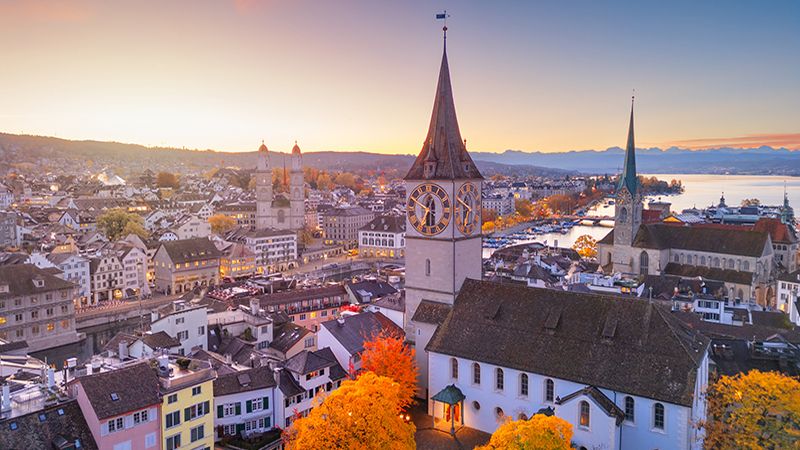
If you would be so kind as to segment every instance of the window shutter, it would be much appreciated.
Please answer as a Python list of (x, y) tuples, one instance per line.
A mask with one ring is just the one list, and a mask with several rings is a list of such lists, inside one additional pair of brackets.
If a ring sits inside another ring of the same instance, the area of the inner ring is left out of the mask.
[(262, 409), (264, 410), (268, 410), (269, 408), (269, 397), (263, 397), (262, 402)]
[(252, 411), (252, 402), (251, 400), (247, 400), (246, 403), (246, 411), (247, 413), (251, 413)]
[(131, 415), (129, 415), (124, 417), (124, 426), (127, 430), (127, 428), (132, 428), (134, 425), (133, 420), (133, 416)]
[(237, 402), (235, 405), (235, 415), (241, 415), (241, 403)]
[(237, 424), (236, 427), (236, 433), (238, 434), (245, 430), (243, 429), (245, 428), (244, 424)]
[(101, 424), (100, 434), (103, 436), (107, 435), (109, 433), (108, 428), (108, 422), (106, 421)]
[(218, 405), (217, 408), (217, 416), (218, 418), (222, 418), (224, 414), (223, 405)]
[(209, 414), (210, 412), (210, 401), (207, 401), (203, 402), (204, 407), (204, 411), (203, 414)]
[(148, 414), (148, 421), (152, 421), (156, 420), (157, 416), (157, 409), (155, 408), (150, 408)]

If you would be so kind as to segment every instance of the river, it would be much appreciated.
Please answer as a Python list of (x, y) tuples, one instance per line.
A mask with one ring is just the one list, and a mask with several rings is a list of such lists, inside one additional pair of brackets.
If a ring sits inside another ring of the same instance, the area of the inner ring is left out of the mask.
[[(783, 201), (785, 183), (790, 205), (800, 209), (800, 178), (776, 176), (724, 175), (680, 174), (645, 174), (668, 182), (673, 179), (681, 180), (685, 191), (681, 194), (664, 196), (651, 196), (646, 199), (646, 203), (652, 200), (660, 200), (672, 203), (671, 210), (677, 212), (694, 207), (702, 208), (717, 204), (723, 192), (728, 205), (732, 206), (739, 205), (744, 198), (758, 198), (764, 205), (780, 205)], [(579, 236), (588, 234), (597, 240), (601, 239), (612, 229), (600, 226), (575, 226), (565, 234), (553, 233), (538, 235), (533, 241), (569, 248)], [(599, 204), (586, 215), (603, 216), (614, 216), (614, 205)], [(488, 258), (494, 250), (484, 248), (483, 257)]]

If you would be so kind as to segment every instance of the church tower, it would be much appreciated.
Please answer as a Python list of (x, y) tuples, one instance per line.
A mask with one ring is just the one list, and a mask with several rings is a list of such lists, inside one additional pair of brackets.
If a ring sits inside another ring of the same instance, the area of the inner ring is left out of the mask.
[(289, 181), (290, 187), (289, 197), (290, 209), (289, 217), (290, 217), (289, 227), (291, 230), (298, 231), (304, 227), (305, 220), (304, 191), (304, 177), (302, 161), (302, 153), (296, 141), (291, 153), (291, 164)]
[(624, 168), (619, 180), (616, 197), (614, 233), (614, 246), (631, 246), (642, 222), (642, 214), (643, 202), (637, 176), (634, 136), (634, 121), (633, 98), (632, 99), (630, 120), (627, 144), (625, 154)]
[(415, 345), (419, 370), (418, 395), (426, 396), (428, 382), (426, 346), (436, 328), (449, 310), (465, 278), (481, 279), (482, 274), (481, 199), (482, 177), (467, 151), (458, 126), (451, 85), (446, 48), (446, 30), (445, 26), (445, 42), (434, 103), (428, 131), (419, 154), (405, 177), (406, 197), (406, 338)]
[(269, 152), (263, 141), (258, 150), (257, 162), (255, 171), (256, 183), (256, 229), (261, 230), (265, 229), (271, 226), (272, 222), (271, 211), (272, 213), (273, 192), (272, 174), (269, 157)]

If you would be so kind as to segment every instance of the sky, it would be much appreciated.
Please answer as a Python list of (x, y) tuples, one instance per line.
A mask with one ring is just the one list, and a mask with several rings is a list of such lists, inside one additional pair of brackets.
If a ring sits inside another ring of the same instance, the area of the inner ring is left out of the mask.
[(461, 132), (471, 151), (501, 152), (507, 149), (550, 152), (625, 146), (631, 93), (636, 90), (636, 146), (704, 148), (726, 145), (749, 147), (765, 144), (800, 149), (800, 1), (780, 1), (525, 1), (183, 0), (0, 0), (0, 132), (18, 133), (226, 151), (254, 151), (263, 140), (273, 150), (288, 151), (296, 139), (304, 150), (351, 150), (411, 154), (419, 152), (429, 121), (442, 50), (442, 22), (434, 19), (435, 12), (448, 10), (448, 55)]

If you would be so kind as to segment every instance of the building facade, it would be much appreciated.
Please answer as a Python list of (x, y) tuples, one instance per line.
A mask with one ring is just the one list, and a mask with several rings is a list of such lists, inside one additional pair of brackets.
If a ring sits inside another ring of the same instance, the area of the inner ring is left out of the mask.
[(155, 286), (158, 291), (169, 294), (177, 294), (187, 292), (197, 287), (213, 286), (219, 283), (219, 265), (220, 253), (211, 241), (205, 238), (195, 238), (193, 239), (162, 242), (154, 257)]
[(352, 248), (357, 246), (359, 235), (359, 230), (365, 226), (375, 218), (375, 213), (359, 206), (353, 206), (355, 207), (335, 208), (325, 211), (322, 225), (325, 243), (343, 245), (348, 248)]
[(276, 229), (298, 231), (303, 228), (305, 220), (303, 167), (301, 150), (296, 142), (291, 152), (291, 156), (288, 191), (287, 195), (276, 197), (273, 192), (272, 169), (269, 152), (264, 143), (259, 147), (255, 174), (256, 180), (256, 229), (261, 230), (271, 228)]
[(398, 216), (378, 216), (358, 232), (359, 256), (366, 258), (387, 258), (402, 259), (405, 254), (405, 218)]

